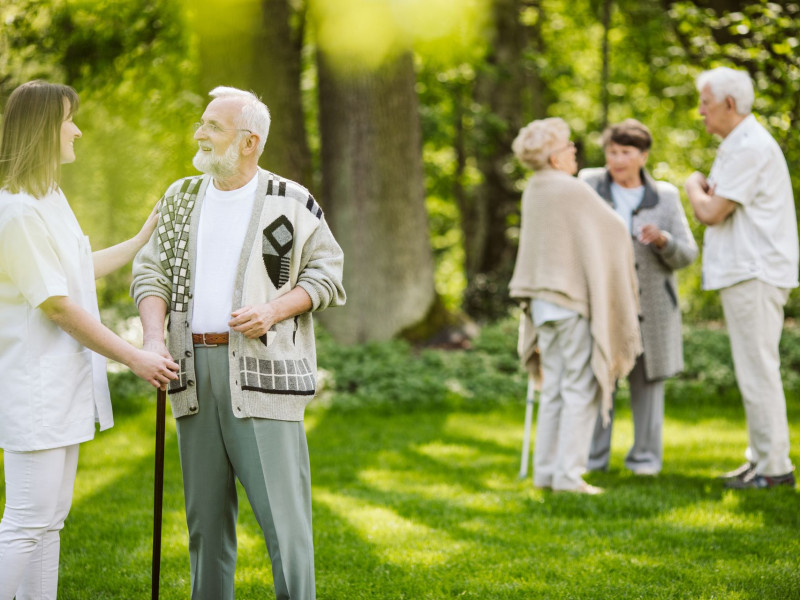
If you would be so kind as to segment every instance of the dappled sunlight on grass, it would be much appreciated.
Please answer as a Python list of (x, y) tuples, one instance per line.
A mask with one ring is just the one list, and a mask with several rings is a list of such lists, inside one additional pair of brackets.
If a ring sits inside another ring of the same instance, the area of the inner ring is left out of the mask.
[(687, 531), (713, 531), (721, 529), (743, 533), (752, 532), (763, 528), (765, 524), (761, 515), (757, 514), (740, 512), (741, 506), (741, 495), (733, 491), (725, 491), (719, 501), (705, 501), (677, 507), (662, 514), (655, 519), (656, 523), (672, 526)]
[[(74, 503), (78, 503), (94, 494), (97, 489), (112, 485), (118, 479), (130, 476), (132, 470), (139, 468), (142, 460), (148, 457), (154, 462), (155, 440), (155, 430), (154, 411), (147, 410), (131, 419), (118, 420), (113, 430), (98, 433), (95, 439), (81, 447), (78, 480), (74, 493)], [(174, 420), (167, 418), (166, 431), (167, 436), (175, 435)]]
[(524, 405), (521, 401), (520, 418), (518, 424), (511, 427), (507, 418), (500, 419), (493, 415), (465, 413), (455, 413), (448, 415), (442, 430), (444, 434), (453, 435), (478, 441), (493, 443), (501, 447), (517, 447), (522, 440), (524, 417)]
[(473, 488), (460, 485), (456, 482), (448, 482), (433, 478), (428, 475), (412, 471), (401, 472), (394, 470), (367, 469), (359, 472), (359, 480), (371, 488), (396, 497), (400, 494), (417, 497), (421, 499), (438, 501), (453, 508), (466, 509), (471, 511), (492, 512), (506, 512), (509, 508), (505, 499), (497, 494), (484, 490), (476, 492)]
[(315, 489), (314, 496), (315, 502), (324, 504), (326, 508), (346, 521), (358, 533), (362, 540), (370, 544), (376, 554), (389, 563), (400, 565), (428, 566), (445, 564), (457, 555), (470, 550), (471, 544), (453, 539), (446, 531), (434, 529), (423, 524), (403, 517), (389, 507), (377, 505), (326, 490)]

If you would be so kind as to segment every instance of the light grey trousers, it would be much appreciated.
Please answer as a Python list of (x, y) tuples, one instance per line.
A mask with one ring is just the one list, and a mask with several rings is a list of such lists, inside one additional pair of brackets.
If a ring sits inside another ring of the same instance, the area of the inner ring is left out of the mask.
[(239, 419), (234, 416), (231, 405), (227, 346), (206, 347), (195, 346), (199, 410), (197, 414), (177, 419), (177, 430), (183, 476), (190, 559), (192, 600), (234, 600), (234, 576), (237, 552), (236, 527), (238, 501), (235, 480), (240, 479), (263, 534), (271, 561), (276, 597), (280, 600), (313, 600), (315, 596), (314, 562), (311, 513), (310, 469), (306, 437), (302, 422), (289, 422), (253, 418)]
[[(643, 471), (655, 474), (661, 470), (663, 459), (663, 446), (662, 435), (664, 416), (664, 381), (660, 380), (648, 382), (645, 376), (644, 358), (642, 354), (637, 360), (633, 369), (628, 376), (631, 406), (634, 428), (634, 442), (625, 459), (625, 467), (633, 471)], [(603, 428), (602, 415), (598, 415), (590, 449), (588, 466), (589, 470), (607, 470), (610, 462), (612, 429), (614, 415), (613, 410), (610, 415), (611, 419), (607, 426)]]
[(592, 431), (599, 404), (599, 387), (591, 368), (592, 339), (588, 320), (579, 316), (537, 325), (538, 345), (541, 353), (542, 381), (535, 440), (533, 482), (537, 487), (551, 487), (555, 490), (577, 490), (585, 485), (582, 476), (585, 471)]

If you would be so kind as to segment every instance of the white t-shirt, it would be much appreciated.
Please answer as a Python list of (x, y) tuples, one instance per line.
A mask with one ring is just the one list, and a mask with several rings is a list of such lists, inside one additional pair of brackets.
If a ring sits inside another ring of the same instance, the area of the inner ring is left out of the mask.
[(219, 191), (213, 183), (209, 184), (203, 201), (198, 228), (196, 268), (193, 299), (192, 333), (221, 333), (229, 331), (228, 323), (231, 317), (235, 278), (244, 240), (250, 220), (258, 178), (254, 177), (242, 187), (231, 191)]
[(62, 192), (57, 190), (40, 199), (21, 193), (0, 192), (0, 417), (0, 446), (7, 450), (30, 451), (66, 446), (93, 439), (96, 420), (104, 430), (113, 425), (105, 358), (89, 350), (51, 321), (38, 306), (52, 296), (66, 296), (99, 320), (91, 247)]
[(703, 255), (703, 289), (712, 290), (724, 288), (749, 279), (757, 279), (781, 288), (793, 288), (798, 286), (798, 233), (792, 188), (787, 164), (778, 144), (751, 113), (721, 143), (708, 178), (709, 184), (716, 186), (714, 193), (739, 204), (732, 214), (721, 223), (706, 228)]
[(614, 202), (614, 210), (624, 221), (628, 230), (631, 231), (632, 225), (632, 213), (642, 202), (645, 190), (644, 185), (633, 188), (626, 188), (612, 182), (610, 188), (612, 198)]

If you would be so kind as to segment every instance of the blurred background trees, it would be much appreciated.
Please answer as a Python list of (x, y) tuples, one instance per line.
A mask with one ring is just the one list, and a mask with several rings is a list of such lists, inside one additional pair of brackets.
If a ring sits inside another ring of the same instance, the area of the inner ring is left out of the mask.
[[(800, 60), (797, 55), (800, 8), (793, 2), (621, 0), (0, 0), (0, 108), (16, 85), (36, 77), (67, 83), (78, 89), (82, 104), (77, 121), (83, 132), (76, 163), (64, 169), (63, 187), (96, 248), (133, 234), (170, 181), (193, 173), (191, 124), (199, 118), (211, 87), (228, 84), (256, 91), (270, 107), (274, 119), (261, 166), (305, 184), (316, 195), (346, 253), (347, 307), (326, 324), (337, 340), (358, 342), (404, 336), (427, 338), (447, 324), (492, 321), (508, 312), (507, 286), (517, 245), (520, 195), (527, 175), (514, 160), (509, 147), (519, 128), (532, 119), (558, 115), (570, 123), (582, 167), (604, 164), (599, 139), (604, 124), (634, 116), (650, 126), (655, 139), (648, 166), (655, 176), (680, 186), (693, 169), (709, 170), (717, 141), (705, 133), (696, 111), (695, 77), (701, 70), (724, 64), (748, 69), (757, 84), (756, 112), (782, 145), (791, 169), (800, 163)], [(699, 291), (699, 262), (682, 273), (681, 286), (687, 319), (719, 318), (716, 296)], [(128, 307), (126, 275), (120, 275), (101, 284), (101, 303)], [(794, 294), (786, 314), (797, 316), (799, 304)], [(698, 241), (703, 229), (690, 217)], [(800, 190), (800, 173), (793, 171), (795, 190)]]

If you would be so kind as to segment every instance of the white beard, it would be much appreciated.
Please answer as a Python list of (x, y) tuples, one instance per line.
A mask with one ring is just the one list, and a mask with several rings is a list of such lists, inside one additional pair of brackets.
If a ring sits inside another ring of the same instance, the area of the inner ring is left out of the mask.
[(213, 148), (209, 151), (205, 151), (200, 147), (193, 159), (193, 166), (202, 173), (208, 174), (217, 179), (227, 179), (233, 176), (237, 172), (239, 163), (239, 156), (237, 144), (232, 143), (223, 155), (218, 155)]

